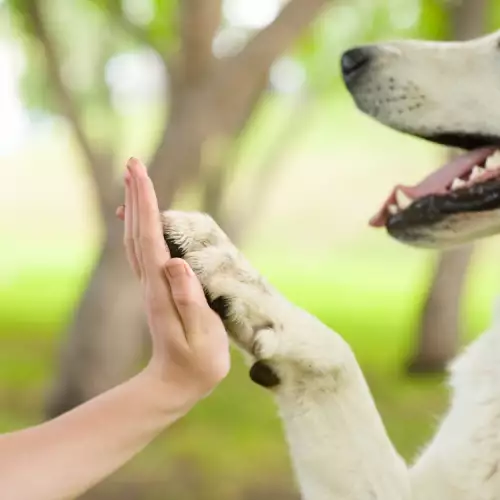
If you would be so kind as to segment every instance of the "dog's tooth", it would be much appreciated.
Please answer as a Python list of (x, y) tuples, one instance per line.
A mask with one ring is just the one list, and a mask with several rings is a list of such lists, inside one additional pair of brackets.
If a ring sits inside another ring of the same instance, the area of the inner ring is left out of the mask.
[(486, 161), (485, 165), (487, 170), (496, 170), (500, 168), (500, 150), (496, 150), (495, 153), (490, 156)]
[(398, 204), (399, 208), (403, 210), (413, 203), (413, 200), (406, 195), (403, 191), (399, 190), (396, 193), (397, 206)]
[(451, 189), (454, 190), (458, 189), (466, 185), (467, 183), (463, 180), (459, 178), (455, 178), (451, 186)]
[(388, 207), (388, 209), (389, 213), (393, 215), (397, 213), (398, 213), (399, 210), (397, 205), (393, 204), (390, 204)]
[(470, 175), (469, 180), (474, 180), (484, 174), (485, 170), (484, 168), (478, 166), (474, 166)]

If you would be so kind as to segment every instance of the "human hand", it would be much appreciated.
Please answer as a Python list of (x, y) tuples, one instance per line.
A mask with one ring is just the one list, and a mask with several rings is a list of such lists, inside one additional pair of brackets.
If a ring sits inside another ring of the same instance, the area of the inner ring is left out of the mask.
[(177, 388), (190, 398), (192, 404), (209, 393), (228, 373), (230, 365), (228, 338), (221, 320), (208, 306), (200, 283), (188, 264), (181, 259), (171, 258), (163, 237), (157, 200), (153, 185), (145, 167), (139, 160), (133, 158), (128, 161), (125, 177), (125, 206), (117, 209), (117, 216), (125, 221), (124, 242), (129, 263), (141, 284), (149, 328), (152, 339), (152, 358), (146, 370), (157, 379)]

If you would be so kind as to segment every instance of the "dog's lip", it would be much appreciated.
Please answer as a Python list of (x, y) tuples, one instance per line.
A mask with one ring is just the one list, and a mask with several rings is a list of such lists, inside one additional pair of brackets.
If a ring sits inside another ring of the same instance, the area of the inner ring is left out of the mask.
[(371, 227), (384, 227), (390, 217), (389, 206), (397, 203), (396, 196), (397, 190), (401, 191), (410, 198), (414, 200), (433, 194), (437, 195), (446, 193), (453, 180), (466, 174), (476, 165), (485, 161), (498, 147), (492, 146), (478, 149), (471, 151), (457, 157), (429, 175), (417, 185), (413, 186), (398, 185), (394, 187), (392, 191), (380, 209), (371, 219), (369, 223)]
[(432, 135), (410, 134), (433, 143), (443, 145), (448, 147), (457, 148), (466, 151), (472, 151), (481, 148), (487, 147), (494, 144), (499, 145), (500, 143), (500, 137), (492, 135), (477, 133), (476, 134), (472, 133), (448, 132), (449, 133), (434, 134)]
[[(500, 177), (496, 176), (474, 184), (451, 191), (444, 195), (428, 195), (414, 202), (406, 209), (390, 216), (386, 225), (386, 229), (391, 236), (399, 241), (408, 243), (415, 246), (426, 246), (425, 241), (434, 243), (430, 246), (440, 245), (439, 233), (433, 231), (433, 227), (439, 228), (439, 224), (448, 219), (449, 223), (445, 223), (444, 227), (453, 229), (453, 221), (447, 218), (458, 215), (491, 212), (500, 210)], [(475, 226), (473, 219), (469, 231), (473, 237), (476, 227), (481, 233), (481, 225)], [(459, 243), (462, 231), (455, 231), (453, 237)], [(449, 244), (453, 242), (448, 234), (446, 238)]]

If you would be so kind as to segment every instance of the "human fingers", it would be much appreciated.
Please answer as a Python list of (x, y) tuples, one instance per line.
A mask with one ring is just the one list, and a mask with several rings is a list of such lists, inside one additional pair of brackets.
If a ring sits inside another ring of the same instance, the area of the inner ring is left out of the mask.
[(125, 204), (123, 204), (116, 208), (115, 214), (117, 218), (123, 221), (125, 220)]
[(153, 185), (145, 167), (139, 160), (131, 159), (129, 163), (130, 168), (135, 185), (135, 191), (137, 206), (134, 234), (136, 239), (136, 245), (138, 244), (140, 248), (140, 256), (142, 269), (149, 279), (156, 279), (160, 276), (164, 279), (163, 273), (159, 273), (164, 267), (170, 256), (164, 240), (160, 219), (160, 214), (156, 195)]
[(132, 158), (126, 163), (130, 178), (130, 182), (131, 218), (130, 217), (131, 225), (131, 229), (135, 255), (139, 267), (141, 280), (145, 279), (145, 272), (142, 255), (142, 247), (140, 243), (140, 231), (139, 208), (138, 195), (137, 180), (133, 170), (134, 159)]
[(125, 206), (123, 211), (124, 221), (124, 242), (127, 258), (132, 269), (137, 277), (141, 278), (141, 271), (135, 248), (133, 229), (133, 197), (132, 193), (133, 189), (131, 176), (128, 170), (125, 175)]
[(187, 262), (178, 258), (173, 258), (168, 261), (165, 267), (165, 271), (170, 287), (172, 298), (178, 312), (183, 325), (188, 342), (193, 341), (195, 336), (200, 334), (204, 335), (207, 331), (206, 327), (207, 319), (217, 315), (210, 308), (208, 304), (201, 285), (199, 281)]

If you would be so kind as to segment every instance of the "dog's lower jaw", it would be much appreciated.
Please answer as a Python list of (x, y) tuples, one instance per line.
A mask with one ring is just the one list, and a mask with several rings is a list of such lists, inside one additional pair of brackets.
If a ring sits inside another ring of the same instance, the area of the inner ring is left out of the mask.
[[(310, 356), (308, 362), (310, 371), (302, 369), (289, 360), (275, 363), (283, 383), (273, 390), (283, 423), (297, 479), (304, 500), (410, 500), (408, 468), (394, 448), (386, 432), (360, 368), (349, 346), (336, 334), (314, 320), (307, 335), (320, 341), (323, 349), (316, 352), (317, 365)], [(334, 348), (329, 361), (327, 356), (329, 347)], [(302, 367), (307, 357), (300, 357)]]

